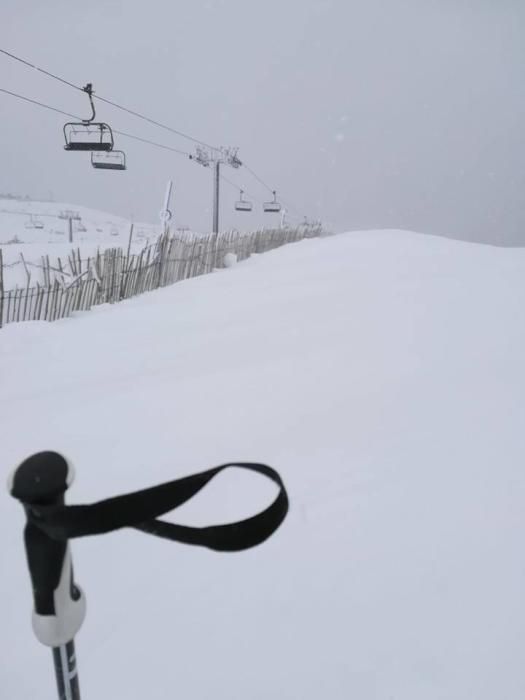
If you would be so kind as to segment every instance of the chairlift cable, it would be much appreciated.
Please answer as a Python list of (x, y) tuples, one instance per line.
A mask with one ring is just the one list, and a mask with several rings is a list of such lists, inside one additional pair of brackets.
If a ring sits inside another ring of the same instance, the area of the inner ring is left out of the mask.
[(162, 149), (171, 151), (181, 155), (187, 156), (189, 158), (191, 154), (188, 152), (147, 139), (121, 131), (114, 129), (114, 133), (143, 143), (157, 147)]
[[(199, 144), (216, 151), (219, 149), (186, 133), (164, 124), (142, 114), (96, 94), (92, 94), (94, 98), (132, 115), (156, 126), (171, 132), (195, 143)], [(12, 53), (0, 48), (0, 53), (16, 61), (80, 92), (85, 92), (84, 88), (75, 84), (20, 57)], [(190, 157), (190, 154), (184, 151), (128, 134), (114, 130), (115, 132), (126, 137), (146, 143)], [(71, 114), (1, 88), (0, 91), (18, 98), (64, 115), (69, 117), (78, 118)], [(274, 188), (270, 187), (260, 176), (243, 161), (242, 165), (246, 168), (257, 181), (273, 194)], [(294, 206), (290, 206), (286, 201), (281, 198), (282, 203), (289, 209), (292, 209), (299, 213), (299, 209)]]
[(38, 101), (19, 94), (10, 91), (0, 87), (0, 92), (7, 94), (14, 97), (25, 101), (44, 108), (62, 115), (73, 118), (80, 118), (76, 116), (63, 110), (58, 109)]
[(260, 201), (259, 198), (255, 197), (243, 187), (238, 186), (221, 173), (219, 177), (223, 180), (238, 192), (241, 188), (245, 195), (246, 195), (251, 199), (258, 202), (259, 203), (261, 203), (261, 199)]
[(265, 182), (243, 161), (243, 166), (251, 173), (254, 178), (258, 180), (261, 184), (273, 194), (274, 190), (275, 189), (271, 187)]
[(28, 61), (17, 56), (3, 49), (0, 49), (0, 53), (1, 53), (19, 62), (52, 78), (77, 90), (82, 91), (82, 88), (52, 73), (33, 64)]
[[(219, 149), (201, 140), (195, 138), (186, 133), (164, 124), (135, 111), (110, 100), (93, 93), (93, 97), (114, 107), (128, 113), (152, 124), (176, 134), (193, 142), (215, 150)], [(69, 81), (46, 70), (37, 66), (30, 62), (3, 49), (0, 49), (1, 53), (29, 67), (42, 73), (47, 76), (79, 91), (85, 92), (84, 88), (74, 84)]]
[[(273, 194), (274, 194), (274, 188), (270, 187), (263, 179), (258, 176), (256, 172), (251, 169), (243, 160), (243, 165), (251, 174), (255, 179)], [(285, 209), (290, 209), (294, 210), (298, 214), (300, 214), (300, 210), (296, 207), (292, 205), (286, 200), (280, 197), (281, 203), (287, 208)]]
[[(51, 106), (41, 102), (2, 88), (0, 88), (0, 92), (4, 93), (27, 102), (65, 116), (76, 119), (81, 119), (78, 116), (60, 109)], [(190, 153), (176, 148), (134, 135), (129, 133), (114, 129), (114, 133), (143, 143), (167, 150), (189, 157)]]
[(215, 147), (210, 145), (187, 134), (159, 122), (126, 107), (120, 105), (96, 94), (92, 95), (96, 99), (128, 113), (152, 124), (176, 134), (193, 142), (204, 146), (213, 150), (219, 150)]
[[(260, 184), (261, 184), (273, 194), (274, 194), (274, 188), (272, 188), (261, 178), (243, 161), (243, 166), (251, 173), (254, 178), (258, 180)], [(296, 213), (300, 215), (300, 210), (295, 206), (291, 205), (287, 198), (286, 200), (280, 197), (281, 203), (288, 209), (293, 209)]]

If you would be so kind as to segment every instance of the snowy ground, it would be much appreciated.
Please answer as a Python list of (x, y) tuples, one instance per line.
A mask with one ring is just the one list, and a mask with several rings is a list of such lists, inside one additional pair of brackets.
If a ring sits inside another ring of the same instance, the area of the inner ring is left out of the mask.
[[(525, 550), (523, 546), (525, 481), (525, 316), (525, 250), (500, 249), (399, 232), (376, 232), (305, 241), (246, 261), (241, 265), (57, 323), (13, 324), (0, 331), (0, 416), (4, 473), (35, 449), (55, 449), (67, 453), (76, 465), (78, 478), (69, 495), (70, 502), (85, 502), (173, 478), (229, 459), (265, 460), (280, 470), (290, 491), (292, 510), (280, 531), (265, 545), (233, 556), (169, 543), (130, 530), (73, 543), (77, 576), (88, 597), (88, 618), (76, 641), (83, 698), (225, 700), (521, 700), (525, 695)], [(1, 648), (0, 694), (8, 700), (53, 699), (55, 695), (50, 653), (33, 639), (29, 623), (31, 598), (22, 545), (23, 512), (7, 495), (0, 512), (2, 575), (0, 582)], [(249, 514), (272, 498), (272, 488), (255, 476), (231, 472), (174, 516), (180, 522), (202, 524)]]
[[(0, 242), (4, 263), (4, 289), (10, 289), (16, 285), (23, 286), (27, 285), (27, 275), (20, 257), (22, 252), (30, 272), (32, 284), (43, 281), (40, 270), (31, 264), (41, 265), (43, 255), (49, 255), (51, 262), (60, 257), (64, 263), (73, 246), (81, 250), (82, 257), (86, 259), (96, 253), (97, 248), (121, 247), (127, 249), (129, 240), (130, 224), (128, 220), (104, 212), (65, 203), (32, 201), (28, 200), (0, 199)], [(133, 237), (132, 250), (137, 250), (156, 239), (160, 232), (160, 225), (135, 223)], [(68, 242), (68, 220), (59, 217), (65, 211), (72, 211), (80, 215), (80, 220), (73, 222), (73, 245)]]

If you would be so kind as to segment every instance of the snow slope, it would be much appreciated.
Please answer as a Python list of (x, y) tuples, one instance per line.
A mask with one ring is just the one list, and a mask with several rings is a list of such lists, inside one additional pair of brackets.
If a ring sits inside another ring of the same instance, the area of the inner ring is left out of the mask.
[[(384, 231), (304, 241), (249, 260), (234, 267), (55, 324), (13, 324), (0, 331), (0, 417), (4, 473), (35, 449), (57, 449), (74, 460), (78, 477), (69, 494), (69, 502), (87, 502), (175, 477), (231, 459), (266, 460), (281, 471), (290, 492), (292, 509), (280, 532), (259, 548), (230, 556), (173, 544), (131, 531), (73, 542), (77, 577), (87, 594), (88, 618), (77, 639), (81, 688), (85, 698), (228, 700), (391, 700), (521, 700), (525, 695), (525, 552), (522, 540), (525, 522), (524, 345), (525, 251), (472, 245), (414, 234)], [(23, 509), (6, 495), (0, 513), (0, 599), (2, 664), (0, 674), (1, 697), (19, 700), (55, 697), (50, 653), (33, 639), (29, 622), (31, 598), (22, 545)], [(180, 522), (202, 524), (246, 515), (269, 501), (273, 488), (255, 476), (231, 472), (172, 517)]]
[[(127, 249), (129, 238), (130, 222), (124, 218), (84, 207), (63, 203), (26, 200), (0, 199), (0, 243), (5, 267), (4, 272), (4, 288), (9, 289), (16, 285), (23, 286), (27, 285), (27, 277), (24, 266), (19, 257), (23, 254), (32, 276), (32, 283), (43, 282), (39, 270), (29, 264), (41, 264), (42, 256), (48, 255), (53, 262), (59, 257), (64, 261), (71, 252), (72, 247), (80, 248), (82, 256), (86, 258), (92, 256), (98, 248), (120, 247)], [(134, 227), (133, 250), (142, 248), (147, 242), (155, 239), (160, 233), (159, 225), (135, 223)], [(80, 215), (80, 221), (73, 221), (73, 245), (68, 242), (68, 221), (60, 217), (61, 212), (72, 211)], [(35, 224), (40, 224), (44, 228), (34, 228)]]

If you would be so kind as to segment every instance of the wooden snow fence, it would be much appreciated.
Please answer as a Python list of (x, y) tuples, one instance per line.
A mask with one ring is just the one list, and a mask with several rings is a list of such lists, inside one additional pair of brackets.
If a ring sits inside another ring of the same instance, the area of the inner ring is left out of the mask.
[(0, 248), (0, 328), (8, 323), (39, 320), (54, 321), (105, 303), (115, 303), (131, 297), (224, 267), (225, 254), (232, 253), (241, 261), (253, 254), (260, 254), (289, 243), (321, 235), (321, 227), (300, 227), (293, 229), (260, 230), (250, 233), (229, 232), (201, 237), (191, 236), (183, 238), (169, 232), (160, 236), (155, 244), (145, 247), (140, 253), (131, 254), (120, 248), (107, 249), (90, 258), (82, 259), (79, 249), (71, 251), (67, 261), (59, 259), (52, 265), (47, 255), (37, 267), (41, 270), (42, 282), (31, 286), (31, 276), (22, 254), (21, 256), (27, 275), (27, 285), (5, 291), (4, 284), (2, 253)]

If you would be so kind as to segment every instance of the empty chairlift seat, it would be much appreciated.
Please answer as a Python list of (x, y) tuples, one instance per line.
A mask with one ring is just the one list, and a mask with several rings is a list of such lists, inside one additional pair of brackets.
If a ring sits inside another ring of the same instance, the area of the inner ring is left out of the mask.
[(24, 225), (26, 229), (40, 229), (40, 230), (44, 229), (44, 223), (37, 217), (31, 214), (30, 215), (30, 220), (26, 221)]
[(63, 128), (66, 145), (63, 147), (68, 151), (112, 151), (114, 144), (113, 134), (109, 125), (101, 122), (85, 123), (75, 123), (71, 122), (65, 124)]
[(253, 206), (251, 202), (244, 199), (243, 194), (244, 196), (244, 191), (240, 189), (240, 196), (239, 200), (235, 202), (235, 211), (243, 211), (248, 212), (252, 211)]
[(126, 170), (126, 157), (124, 152), (119, 150), (113, 150), (109, 151), (91, 151), (91, 163), (94, 169), (111, 170)]
[(274, 198), (273, 201), (263, 203), (263, 211), (266, 213), (279, 213), (281, 210), (281, 204), (277, 201), (276, 196), (276, 191), (273, 191)]

